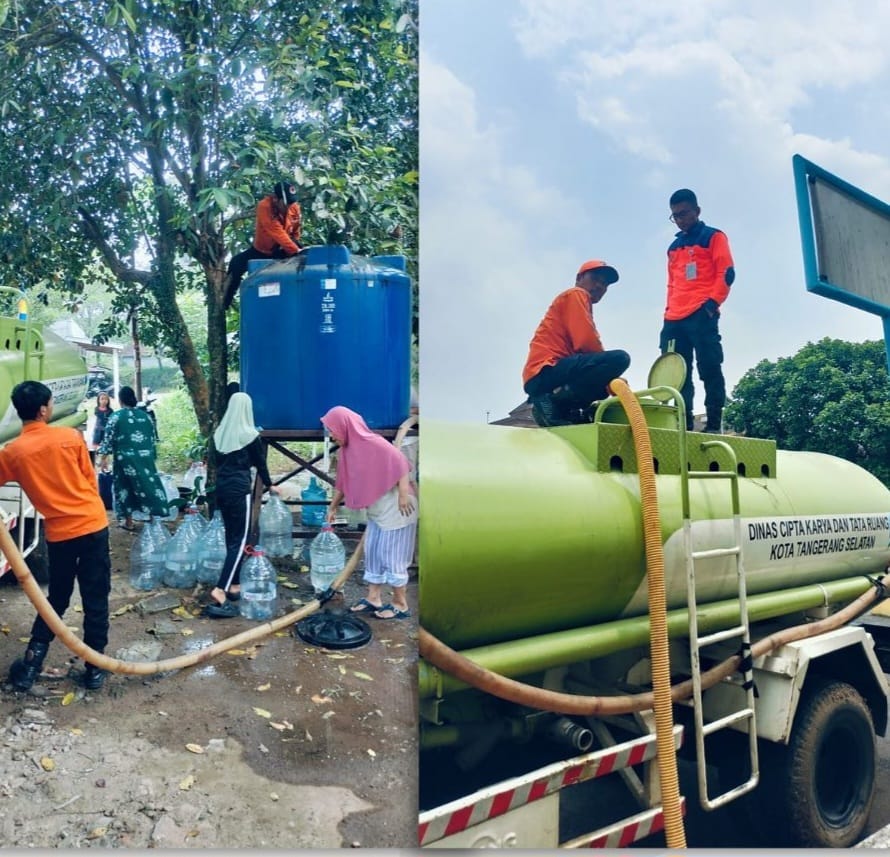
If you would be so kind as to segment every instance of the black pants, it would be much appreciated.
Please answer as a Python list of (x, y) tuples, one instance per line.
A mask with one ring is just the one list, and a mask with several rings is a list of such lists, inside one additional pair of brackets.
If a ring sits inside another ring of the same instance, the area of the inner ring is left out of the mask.
[(723, 352), (719, 330), (719, 314), (710, 315), (703, 306), (687, 318), (674, 321), (665, 321), (660, 336), (660, 349), (662, 353), (668, 352), (671, 340), (674, 344), (673, 350), (683, 356), (687, 367), (686, 378), (681, 393), (685, 403), (687, 429), (693, 429), (693, 409), (694, 389), (692, 377), (693, 353), (695, 357), (699, 376), (705, 388), (705, 406), (709, 428), (719, 428), (722, 411), (726, 399), (725, 382), (722, 370)]
[[(83, 608), (83, 643), (102, 654), (108, 642), (110, 577), (109, 532), (107, 527), (98, 532), (59, 542), (48, 542), (49, 577), (48, 600), (59, 617), (63, 616), (69, 605), (76, 580), (79, 589)], [(49, 643), (56, 637), (39, 614), (32, 625), (31, 641)]]
[(630, 364), (630, 355), (622, 350), (611, 350), (601, 352), (570, 355), (559, 360), (555, 365), (544, 367), (538, 374), (527, 381), (523, 390), (533, 399), (551, 393), (558, 388), (567, 386), (569, 390), (567, 395), (561, 398), (561, 403), (570, 408), (587, 408), (593, 401), (605, 399), (608, 395), (606, 385), (624, 372)]
[(227, 551), (225, 561), (216, 587), (228, 592), (231, 586), (240, 584), (240, 570), (245, 548), (248, 542), (252, 505), (252, 493), (231, 497), (223, 496), (217, 497), (217, 506), (221, 513), (224, 526)]
[(227, 273), (227, 286), (224, 301), (224, 308), (228, 308), (231, 304), (240, 287), (241, 282), (248, 268), (249, 261), (253, 259), (272, 259), (274, 254), (263, 253), (252, 245), (245, 250), (233, 256), (230, 261)]

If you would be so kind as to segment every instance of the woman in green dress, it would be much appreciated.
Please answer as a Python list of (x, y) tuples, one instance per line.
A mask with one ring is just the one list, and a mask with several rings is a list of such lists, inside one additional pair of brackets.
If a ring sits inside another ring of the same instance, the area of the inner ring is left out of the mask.
[(98, 450), (100, 457), (100, 469), (108, 470), (108, 455), (114, 456), (113, 470), (114, 512), (122, 529), (135, 530), (132, 513), (139, 510), (148, 515), (164, 516), (169, 512), (166, 492), (156, 470), (155, 461), (156, 453), (154, 427), (148, 414), (136, 407), (137, 399), (132, 388), (125, 386), (120, 389), (118, 397), (120, 407), (108, 420), (103, 441)]

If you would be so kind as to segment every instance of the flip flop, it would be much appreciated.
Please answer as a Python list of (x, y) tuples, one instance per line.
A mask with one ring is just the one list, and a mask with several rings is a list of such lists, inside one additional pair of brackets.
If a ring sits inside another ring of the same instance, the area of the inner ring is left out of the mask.
[(373, 613), (384, 609), (386, 605), (374, 605), (365, 598), (363, 598), (358, 601), (350, 608), (349, 612), (355, 614), (362, 614)]
[[(391, 604), (386, 604), (371, 614), (375, 618), (381, 620), (391, 620), (396, 619), (401, 620), (410, 618), (411, 614), (409, 610), (400, 610), (396, 608)], [(388, 616), (383, 616), (379, 614), (390, 611), (394, 615)]]

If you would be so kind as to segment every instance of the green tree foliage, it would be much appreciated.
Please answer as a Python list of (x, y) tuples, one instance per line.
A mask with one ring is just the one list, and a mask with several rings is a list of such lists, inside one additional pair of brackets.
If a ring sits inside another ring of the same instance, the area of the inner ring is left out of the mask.
[(853, 343), (826, 338), (816, 343), (809, 343), (792, 356), (772, 362), (764, 360), (744, 375), (733, 391), (733, 401), (726, 407), (725, 418), (729, 427), (748, 436), (775, 439), (779, 448), (823, 452), (847, 459), (864, 467), (890, 486), (890, 392), (885, 345), (879, 341)]
[[(254, 204), (280, 177), (293, 178), (301, 190), (307, 242), (345, 241), (358, 253), (404, 252), (416, 262), (417, 134), (417, 0), (38, 0), (10, 0), (0, 32), (0, 284), (79, 294), (85, 272), (99, 260), (109, 274), (113, 311), (99, 336), (122, 336), (133, 313), (138, 313), (142, 342), (164, 344), (179, 365), (203, 435), (208, 437), (220, 413), (227, 373), (226, 319), (222, 304), (228, 255), (245, 247), (251, 238)], [(194, 288), (196, 275), (206, 298), (207, 350), (193, 340), (176, 297), (181, 290)]]

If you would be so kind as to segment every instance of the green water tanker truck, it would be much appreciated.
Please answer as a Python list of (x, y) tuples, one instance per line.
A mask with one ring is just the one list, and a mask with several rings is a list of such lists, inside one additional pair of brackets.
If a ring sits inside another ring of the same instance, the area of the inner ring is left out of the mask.
[[(677, 390), (659, 387), (628, 395), (639, 405), (636, 417), (616, 398), (600, 403), (591, 423), (547, 429), (424, 422), (421, 473), (424, 522), (420, 530), (420, 843), (432, 847), (625, 847), (663, 829), (671, 846), (670, 825), (726, 805), (773, 845), (847, 847), (861, 836), (875, 792), (876, 740), (887, 728), (888, 688), (870, 635), (854, 620), (882, 597), (881, 579), (890, 561), (890, 492), (878, 479), (848, 461), (821, 454), (777, 450), (773, 441), (687, 431)], [(668, 781), (679, 760), (684, 772), (693, 771), (695, 814)], [(580, 795), (584, 828), (565, 811), (569, 789)], [(659, 685), (667, 716), (658, 723)]]
[[(40, 380), (53, 391), (53, 425), (79, 426), (85, 422), (86, 413), (78, 409), (87, 389), (87, 368), (78, 348), (49, 330), (40, 331), (30, 324), (25, 305), (19, 303), (19, 317), (0, 316), (0, 446), (16, 437), (21, 429), (21, 423), (10, 400), (10, 394), (15, 385), (24, 380)], [(0, 486), (0, 517), (11, 531), (37, 579), (45, 583), (45, 542), (42, 535), (41, 519), (28, 498), (15, 482)], [(0, 577), (9, 570), (9, 565), (0, 553)], [(0, 296), (10, 292), (20, 299), (20, 292), (0, 287)]]

